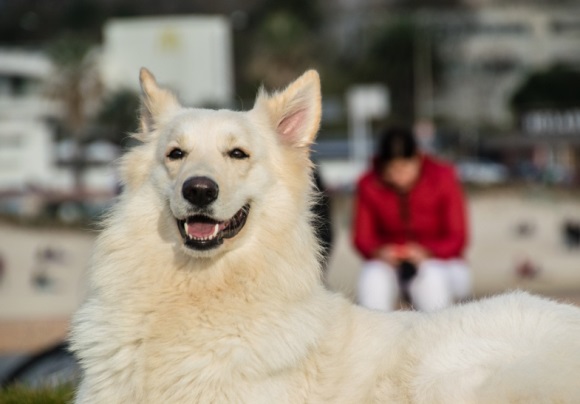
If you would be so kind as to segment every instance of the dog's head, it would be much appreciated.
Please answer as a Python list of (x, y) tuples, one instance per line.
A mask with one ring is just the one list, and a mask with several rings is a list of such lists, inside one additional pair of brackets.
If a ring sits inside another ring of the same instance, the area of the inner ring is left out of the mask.
[[(310, 172), (309, 149), (319, 127), (321, 106), (319, 77), (315, 71), (308, 71), (284, 90), (270, 95), (261, 89), (258, 95), (253, 109), (246, 112), (184, 108), (170, 91), (158, 85), (153, 75), (143, 68), (140, 75), (142, 98), (141, 131), (137, 135), (145, 144), (131, 153), (124, 163), (124, 178), (129, 192), (145, 183), (152, 184), (168, 208), (174, 218), (172, 237), (183, 246), (183, 251), (195, 257), (209, 257), (232, 248), (249, 236), (247, 227), (263, 225), (260, 221), (280, 219), (299, 202), (295, 195), (307, 193)], [(143, 165), (150, 166), (150, 170), (143, 170)]]

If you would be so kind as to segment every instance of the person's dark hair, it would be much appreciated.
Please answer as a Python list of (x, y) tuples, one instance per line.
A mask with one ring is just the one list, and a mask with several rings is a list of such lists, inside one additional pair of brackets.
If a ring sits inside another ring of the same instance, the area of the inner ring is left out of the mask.
[(379, 134), (378, 148), (376, 157), (379, 164), (383, 166), (396, 159), (408, 159), (417, 156), (418, 152), (417, 144), (414, 136), (411, 130), (403, 127), (393, 127), (382, 130)]

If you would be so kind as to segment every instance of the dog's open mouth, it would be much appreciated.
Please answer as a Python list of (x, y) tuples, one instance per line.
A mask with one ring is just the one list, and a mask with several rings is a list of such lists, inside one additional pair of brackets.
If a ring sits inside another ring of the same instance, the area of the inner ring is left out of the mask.
[(178, 228), (186, 246), (193, 249), (200, 250), (208, 250), (217, 247), (222, 244), (224, 239), (235, 237), (244, 226), (250, 209), (250, 205), (246, 203), (231, 219), (224, 221), (217, 221), (205, 215), (193, 215), (184, 220), (177, 219)]

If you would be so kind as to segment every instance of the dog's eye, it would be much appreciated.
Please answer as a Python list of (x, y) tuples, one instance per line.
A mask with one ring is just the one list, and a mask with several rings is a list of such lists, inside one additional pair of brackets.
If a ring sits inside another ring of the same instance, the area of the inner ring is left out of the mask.
[(184, 158), (185, 154), (186, 153), (182, 150), (178, 148), (174, 148), (168, 153), (167, 157), (171, 160), (178, 160)]
[(236, 148), (228, 152), (229, 157), (236, 159), (245, 159), (249, 157), (249, 155), (242, 150), (238, 148)]

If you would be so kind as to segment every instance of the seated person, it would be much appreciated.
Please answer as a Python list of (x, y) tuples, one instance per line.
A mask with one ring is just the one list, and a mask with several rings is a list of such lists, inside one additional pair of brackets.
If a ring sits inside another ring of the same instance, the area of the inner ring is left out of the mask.
[(403, 128), (392, 128), (382, 133), (373, 168), (359, 179), (356, 197), (354, 217), (354, 244), (365, 260), (358, 284), (358, 298), (361, 305), (373, 309), (389, 311), (394, 309), (398, 301), (400, 289), (409, 297), (413, 306), (418, 310), (429, 311), (440, 309), (452, 304), (455, 300), (467, 298), (471, 292), (471, 277), (463, 258), (467, 240), (466, 233), (467, 221), (463, 195), (453, 167), (418, 151), (417, 144), (411, 131)]

